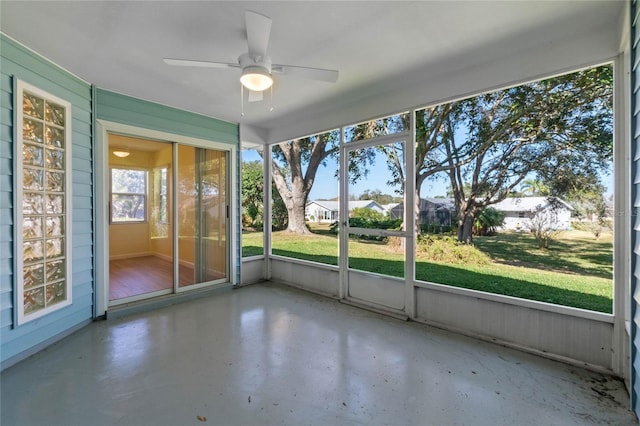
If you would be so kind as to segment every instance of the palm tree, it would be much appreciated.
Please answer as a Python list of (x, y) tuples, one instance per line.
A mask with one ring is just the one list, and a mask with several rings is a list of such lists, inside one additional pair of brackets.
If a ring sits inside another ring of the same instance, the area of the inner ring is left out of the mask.
[(526, 179), (520, 184), (520, 189), (522, 193), (527, 194), (531, 196), (536, 196), (536, 195), (540, 196), (549, 195), (549, 189), (547, 185), (540, 181), (536, 179)]

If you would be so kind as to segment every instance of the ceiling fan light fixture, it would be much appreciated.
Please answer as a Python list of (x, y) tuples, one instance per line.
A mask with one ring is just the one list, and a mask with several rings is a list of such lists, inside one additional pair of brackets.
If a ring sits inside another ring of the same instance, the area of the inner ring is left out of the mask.
[(267, 69), (259, 66), (248, 66), (243, 69), (240, 79), (241, 84), (246, 88), (252, 91), (259, 92), (263, 91), (269, 88), (273, 85), (273, 80)]
[(124, 158), (130, 155), (130, 152), (123, 150), (114, 150), (113, 153), (113, 155), (118, 156), (116, 157)]

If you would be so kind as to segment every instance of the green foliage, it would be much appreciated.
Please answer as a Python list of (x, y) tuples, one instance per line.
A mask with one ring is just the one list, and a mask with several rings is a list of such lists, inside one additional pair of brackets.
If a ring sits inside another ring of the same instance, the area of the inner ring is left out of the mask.
[(384, 220), (385, 216), (380, 212), (371, 208), (361, 207), (352, 208), (351, 215), (352, 218), (359, 218), (364, 219), (368, 221), (375, 222), (379, 222)]
[(242, 231), (242, 257), (247, 257), (260, 255), (264, 255), (263, 242), (263, 232), (259, 231)]
[(409, 125), (409, 117), (408, 113), (404, 113), (381, 118), (352, 126), (345, 129), (345, 137), (348, 142), (368, 139), (380, 136), (398, 133), (408, 129)]
[(145, 209), (146, 205), (144, 196), (147, 191), (147, 178), (148, 172), (144, 170), (132, 169), (112, 168), (111, 171), (111, 218), (112, 222), (144, 221), (146, 217), (146, 213)]
[[(402, 224), (402, 219), (394, 219), (384, 218), (377, 220), (364, 217), (349, 217), (349, 226), (352, 227), (372, 229), (393, 229), (397, 230), (401, 228)], [(352, 235), (356, 238), (365, 240), (380, 241), (384, 241), (385, 237), (366, 235)], [(337, 221), (330, 225), (329, 232), (332, 234), (338, 234), (340, 226)], [(370, 210), (369, 208), (364, 210)]]
[(526, 179), (522, 181), (520, 186), (520, 190), (524, 196), (546, 196), (550, 195), (550, 188), (539, 180), (535, 179)]
[(375, 229), (400, 229), (402, 223), (402, 219), (395, 219), (383, 218), (379, 220), (372, 219), (360, 217), (351, 217), (349, 220), (349, 224), (351, 227), (355, 227)]
[(505, 217), (505, 212), (499, 211), (492, 207), (487, 207), (480, 213), (474, 224), (475, 230), (476, 235), (481, 235), (486, 236), (491, 235), (495, 235), (497, 231), (497, 228), (503, 225)]
[(257, 226), (262, 224), (261, 217), (263, 210), (263, 196), (264, 192), (263, 179), (263, 166), (261, 161), (257, 160), (256, 161), (246, 162), (242, 162), (242, 185), (241, 194), (242, 198), (243, 216), (247, 217), (246, 222), (243, 218), (243, 225), (252, 226)]
[(528, 228), (535, 238), (540, 249), (548, 249), (550, 242), (557, 238), (563, 230), (556, 228), (556, 215), (553, 207), (551, 208), (545, 208), (538, 206), (533, 213), (533, 216), (528, 221)]
[(602, 222), (607, 213), (607, 207), (604, 195), (605, 189), (603, 185), (597, 182), (593, 182), (589, 185), (582, 185), (573, 187), (571, 191), (565, 196), (565, 200), (569, 202), (574, 208), (571, 216), (583, 219), (596, 219)]
[(273, 146), (271, 163), (273, 183), (285, 208), (283, 209), (278, 206), (278, 213), (287, 213), (286, 220), (278, 217), (279, 224), (286, 223), (287, 229), (291, 232), (303, 234), (308, 232), (304, 222), (306, 203), (314, 182), (316, 173), (320, 165), (326, 164), (326, 160), (331, 157), (336, 158), (339, 151), (339, 131), (335, 130), (312, 136), (280, 143)]
[(423, 234), (448, 234), (453, 233), (454, 229), (452, 225), (443, 225), (439, 223), (424, 223), (419, 225), (420, 232)]
[(600, 238), (603, 233), (613, 231), (612, 221), (603, 219), (596, 222), (586, 221), (572, 221), (571, 225), (572, 229), (581, 231), (588, 232), (593, 235), (596, 240)]
[(611, 232), (604, 233), (599, 240), (595, 241), (589, 233), (584, 231), (570, 231), (562, 234), (548, 249), (542, 250), (537, 248), (535, 238), (531, 233), (517, 232), (507, 232), (491, 237), (479, 237), (475, 239), (474, 245), (490, 256), (495, 264), (508, 265), (518, 267), (523, 270), (527, 269), (560, 272), (587, 280), (592, 277), (602, 278), (610, 281), (613, 277), (613, 240)]
[(401, 197), (391, 195), (387, 194), (383, 194), (379, 189), (370, 190), (366, 189), (358, 198), (360, 200), (372, 200), (382, 205), (394, 203), (398, 203), (403, 202), (403, 198)]
[(275, 185), (272, 185), (272, 210), (271, 214), (272, 218), (272, 230), (276, 231), (281, 230), (286, 228), (288, 223), (288, 214), (286, 206), (279, 193)]
[(486, 265), (490, 263), (490, 257), (472, 245), (461, 243), (456, 240), (453, 236), (422, 234), (418, 237), (417, 246), (417, 253), (421, 258), (436, 262), (451, 263), (461, 263), (469, 265)]
[[(447, 243), (432, 239), (433, 254), (423, 251), (419, 243), (416, 259), (416, 278), (419, 280), (511, 296), (608, 313), (612, 313), (612, 239), (610, 233), (606, 233), (597, 241), (584, 232), (565, 233), (549, 250), (539, 250), (535, 248), (533, 236), (528, 233), (505, 233), (492, 237), (477, 237), (473, 245), (462, 245), (458, 250), (476, 249), (490, 257), (488, 265), (482, 259), (476, 260), (472, 253), (441, 255), (448, 250), (439, 245), (458, 246), (452, 237)], [(275, 232), (272, 239), (273, 254), (333, 265), (338, 264), (338, 244), (335, 236), (330, 234), (303, 236), (282, 232)], [(404, 256), (395, 249), (382, 242), (349, 240), (349, 263), (352, 268), (399, 277), (404, 276)], [(243, 234), (243, 255), (261, 254), (262, 233)], [(468, 261), (431, 260), (428, 256), (452, 259), (464, 258)]]
[[(339, 143), (340, 131), (332, 131), (308, 137), (280, 143), (273, 146), (272, 151), (273, 159), (286, 166), (291, 162), (302, 165), (308, 164), (311, 162), (317, 162), (323, 165), (327, 158), (337, 156), (339, 151)], [(295, 153), (295, 158), (291, 157), (291, 153)]]
[(527, 179), (534, 175), (540, 185), (522, 188), (531, 192), (546, 193), (564, 198), (577, 191), (595, 190), (601, 175), (610, 169), (613, 151), (613, 66), (605, 65), (557, 77), (533, 82), (422, 110), (416, 112), (416, 186), (418, 194), (425, 179), (446, 179), (450, 184), (449, 194), (455, 199), (459, 223), (459, 240), (471, 241), (472, 225), (484, 208), (507, 197)]

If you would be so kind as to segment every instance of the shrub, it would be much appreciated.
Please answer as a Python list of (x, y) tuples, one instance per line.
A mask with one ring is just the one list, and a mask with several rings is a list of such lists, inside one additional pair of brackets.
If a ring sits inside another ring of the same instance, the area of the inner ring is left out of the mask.
[[(388, 219), (376, 220), (360, 217), (351, 217), (349, 220), (350, 227), (354, 227), (372, 229), (400, 229), (402, 225), (402, 219)], [(369, 235), (355, 235), (356, 238), (360, 239), (381, 241), (385, 240), (385, 237), (381, 237)], [(338, 234), (340, 226), (338, 221), (331, 223), (329, 230), (331, 234)]]
[(538, 249), (548, 249), (551, 241), (555, 240), (562, 231), (556, 227), (557, 219), (557, 212), (555, 207), (553, 205), (549, 210), (539, 206), (533, 211), (533, 216), (529, 219), (528, 228), (535, 238), (538, 244)]
[(613, 228), (612, 222), (613, 221), (609, 220), (602, 219), (597, 222), (590, 222), (572, 221), (571, 225), (573, 229), (592, 233), (596, 240), (598, 240), (603, 232), (607, 231), (611, 231)]
[(481, 212), (474, 224), (474, 234), (482, 236), (491, 236), (496, 234), (496, 229), (504, 224), (505, 212), (499, 211), (492, 207), (488, 207)]
[(352, 209), (351, 216), (353, 218), (360, 218), (372, 221), (381, 221), (385, 218), (383, 214), (373, 209), (364, 207), (358, 207)]
[(419, 225), (420, 232), (424, 234), (426, 233), (431, 234), (448, 234), (454, 232), (454, 227), (451, 225), (442, 225), (438, 223), (424, 223)]
[(418, 236), (417, 247), (417, 251), (420, 256), (434, 262), (457, 263), (484, 265), (491, 263), (490, 258), (484, 253), (472, 245), (461, 243), (454, 236), (422, 234)]

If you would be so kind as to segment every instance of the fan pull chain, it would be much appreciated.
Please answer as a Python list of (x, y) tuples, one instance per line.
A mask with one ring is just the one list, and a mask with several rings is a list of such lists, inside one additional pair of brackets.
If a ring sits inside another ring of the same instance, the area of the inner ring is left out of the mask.
[(270, 104), (271, 102), (270, 110), (268, 111), (272, 112), (274, 111), (273, 100), (273, 85), (271, 85), (270, 90)]
[(244, 89), (242, 84), (240, 84), (241, 88), (241, 116), (244, 117)]

